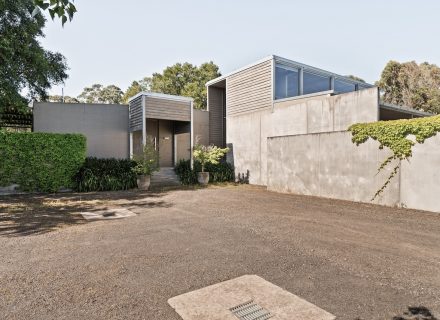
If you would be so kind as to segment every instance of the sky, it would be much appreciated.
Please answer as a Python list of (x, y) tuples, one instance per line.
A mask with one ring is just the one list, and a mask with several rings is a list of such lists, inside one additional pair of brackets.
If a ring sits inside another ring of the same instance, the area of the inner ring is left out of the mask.
[(62, 53), (67, 58), (69, 79), (61, 86), (54, 86), (50, 92), (59, 95), (64, 86), (64, 95), (78, 96), (84, 87), (97, 83), (105, 85), (115, 84), (125, 91), (133, 80), (139, 80), (178, 62), (189, 62), (197, 65), (209, 61), (215, 62), (225, 74), (273, 54), (343, 75), (354, 74), (373, 84), (380, 77), (380, 73), (389, 60), (427, 62), (440, 64), (440, 43), (437, 38), (440, 33), (440, 1), (434, 0), (332, 0), (220, 0), (74, 0), (78, 11), (71, 22), (62, 27), (60, 21), (47, 21), (45, 29), (46, 37), (40, 40), (45, 48)]

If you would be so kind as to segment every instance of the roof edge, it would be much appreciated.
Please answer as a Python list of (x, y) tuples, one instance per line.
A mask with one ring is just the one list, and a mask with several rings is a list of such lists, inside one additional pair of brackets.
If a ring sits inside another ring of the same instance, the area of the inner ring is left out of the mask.
[(190, 102), (194, 101), (194, 99), (190, 97), (180, 96), (154, 92), (142, 91), (129, 99), (128, 102), (129, 103), (133, 100), (141, 96), (145, 96), (150, 97), (168, 100)]

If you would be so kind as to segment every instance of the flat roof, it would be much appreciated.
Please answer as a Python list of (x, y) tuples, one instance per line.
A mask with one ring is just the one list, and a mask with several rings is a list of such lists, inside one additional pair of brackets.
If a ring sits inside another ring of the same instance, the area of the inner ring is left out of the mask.
[(343, 79), (345, 81), (360, 85), (367, 88), (370, 87), (374, 87), (374, 85), (352, 79), (346, 76), (341, 75), (321, 69), (298, 62), (275, 55), (271, 55), (266, 57), (255, 62), (238, 69), (219, 77), (209, 81), (206, 83), (206, 87), (216, 83), (224, 80), (228, 77), (242, 71), (264, 62), (274, 60), (279, 63), (292, 66), (306, 69), (315, 72), (332, 76), (339, 79)]
[(192, 102), (194, 99), (189, 97), (174, 95), (160, 93), (154, 92), (143, 91), (130, 98), (128, 101), (129, 103), (133, 100), (141, 96), (146, 96), (160, 99), (176, 101), (188, 102)]
[(434, 114), (428, 112), (417, 110), (408, 106), (402, 106), (381, 102), (380, 101), (379, 107), (382, 109), (400, 112), (417, 116), (421, 117), (425, 117), (434, 116)]

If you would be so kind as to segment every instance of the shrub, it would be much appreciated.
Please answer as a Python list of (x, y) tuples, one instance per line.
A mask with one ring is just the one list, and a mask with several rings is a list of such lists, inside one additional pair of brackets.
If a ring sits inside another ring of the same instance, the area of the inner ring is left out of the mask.
[(229, 151), (229, 148), (225, 148), (223, 149), (213, 145), (207, 146), (202, 145), (198, 144), (194, 147), (193, 156), (194, 158), (199, 164), (200, 162), (201, 172), (204, 172), (207, 165), (211, 164), (215, 165), (219, 164), (219, 160)]
[(132, 170), (138, 175), (150, 175), (154, 172), (159, 170), (159, 154), (154, 145), (151, 141), (147, 141), (147, 142), (143, 148), (142, 154), (134, 156), (134, 161), (136, 162), (136, 166)]
[(89, 156), (75, 177), (75, 189), (80, 192), (101, 191), (111, 191), (132, 189), (136, 187), (136, 175), (133, 171), (133, 168), (137, 165), (135, 161), (127, 159), (100, 159)]
[[(205, 171), (210, 173), (210, 183), (221, 182), (230, 182), (235, 180), (234, 167), (230, 163), (224, 162), (220, 162), (216, 164), (209, 163), (205, 165)], [(197, 184), (197, 172), (201, 172), (201, 165), (199, 161), (195, 161), (193, 170), (191, 171), (190, 160), (180, 160), (175, 167), (175, 171), (179, 178), (182, 184), (187, 185)]]
[(80, 134), (66, 134), (23, 132), (10, 132), (0, 131), (0, 186), (6, 186), (17, 183), (22, 191), (30, 191), (53, 192), (57, 191), (63, 187), (68, 188), (73, 186), (73, 178), (85, 160), (86, 148), (86, 138)]

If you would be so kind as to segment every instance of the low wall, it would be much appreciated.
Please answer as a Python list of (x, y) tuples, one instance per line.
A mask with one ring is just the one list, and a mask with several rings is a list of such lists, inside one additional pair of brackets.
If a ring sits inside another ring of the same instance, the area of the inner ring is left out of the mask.
[[(352, 143), (350, 131), (335, 132), (277, 137), (268, 138), (268, 189), (273, 191), (284, 192), (363, 202), (369, 202), (377, 190), (383, 185), (397, 161), (387, 166), (387, 168), (378, 173), (377, 170), (381, 163), (390, 155), (391, 151), (378, 149), (379, 143), (372, 140), (358, 146)], [(427, 140), (424, 144), (415, 146), (410, 162), (403, 161), (399, 172), (392, 180), (381, 196), (375, 199), (374, 203), (391, 206), (401, 206), (410, 208), (440, 212), (440, 202), (437, 198), (440, 193), (440, 175), (437, 169), (440, 165), (440, 135)]]
[(87, 156), (92, 156), (100, 158), (129, 158), (128, 111), (128, 106), (124, 105), (100, 104), (79, 104), (38, 102), (34, 103), (33, 118), (34, 132), (63, 133), (81, 133), (85, 135), (87, 139)]
[(337, 95), (319, 95), (274, 102), (273, 108), (240, 114), (228, 116), (226, 120), (227, 145), (231, 148), (232, 153), (228, 158), (234, 165), (237, 173), (244, 173), (248, 170), (250, 171), (250, 184), (267, 185), (267, 157), (270, 153), (267, 149), (267, 138), (273, 136), (279, 136), (323, 132), (345, 130), (352, 124), (360, 122), (373, 122), (378, 120), (378, 94), (377, 87), (354, 92)]

